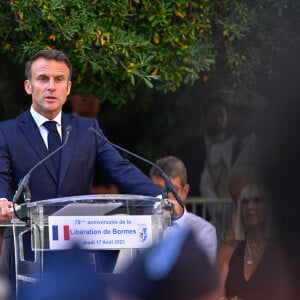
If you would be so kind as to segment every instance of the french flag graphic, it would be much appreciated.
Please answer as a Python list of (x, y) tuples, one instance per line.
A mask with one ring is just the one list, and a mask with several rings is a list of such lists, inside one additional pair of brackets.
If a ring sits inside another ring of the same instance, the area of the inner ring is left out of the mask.
[[(57, 225), (53, 225), (52, 228), (52, 235), (53, 241), (57, 241), (62, 239), (62, 238), (59, 233), (59, 226)], [(63, 225), (63, 240), (68, 241), (66, 240), (70, 240), (70, 232), (69, 225)]]

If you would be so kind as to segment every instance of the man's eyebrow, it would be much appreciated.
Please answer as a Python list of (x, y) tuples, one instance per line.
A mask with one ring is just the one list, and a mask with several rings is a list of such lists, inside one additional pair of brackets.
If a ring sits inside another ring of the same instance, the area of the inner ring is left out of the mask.
[[(40, 74), (36, 76), (38, 77), (36, 78), (42, 78), (43, 77), (47, 78), (51, 77), (51, 76), (44, 74)], [(55, 76), (53, 77), (57, 79), (58, 78), (63, 79), (68, 77), (63, 74), (60, 75)]]

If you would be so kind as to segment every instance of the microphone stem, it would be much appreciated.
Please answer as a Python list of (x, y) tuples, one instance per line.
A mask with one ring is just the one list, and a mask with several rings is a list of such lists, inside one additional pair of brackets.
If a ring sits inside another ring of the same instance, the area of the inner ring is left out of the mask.
[(28, 200), (27, 202), (28, 204), (31, 199), (31, 194), (28, 186), (31, 173), (39, 166), (47, 160), (52, 156), (63, 148), (67, 144), (70, 132), (72, 129), (71, 125), (66, 128), (67, 132), (65, 140), (63, 144), (55, 150), (45, 157), (30, 169), (29, 171), (23, 178), (20, 182), (17, 190), (16, 191), (12, 201), (14, 203), (16, 203), (20, 197), (23, 191), (26, 196)]
[(163, 198), (167, 198), (168, 191), (172, 192), (176, 200), (182, 208), (184, 208), (184, 204), (182, 200), (179, 196), (176, 190), (170, 181), (169, 178), (163, 171), (160, 167), (149, 160), (140, 156), (140, 155), (134, 153), (113, 143), (106, 138), (106, 137), (101, 135), (97, 130), (90, 126), (89, 131), (92, 132), (110, 144), (114, 147), (126, 153), (143, 161), (146, 162), (155, 168), (160, 172), (163, 179), (164, 179), (166, 191), (165, 189), (162, 194)]
[(66, 145), (68, 141), (69, 135), (72, 129), (72, 126), (68, 125), (66, 129), (66, 137), (64, 142), (62, 145), (52, 152), (45, 157), (31, 168), (27, 174), (22, 178), (14, 195), (12, 200), (13, 204), (13, 208), (15, 215), (19, 220), (27, 222), (27, 225), (29, 225), (30, 218), (29, 214), (29, 210), (27, 208), (27, 216), (23, 218), (20, 217), (16, 211), (14, 203), (18, 203), (17, 202), (23, 192), (23, 194), (24, 200), (26, 204), (26, 209), (28, 205), (31, 201), (31, 192), (29, 188), (29, 181), (31, 173), (39, 166), (47, 160), (57, 152), (61, 150)]

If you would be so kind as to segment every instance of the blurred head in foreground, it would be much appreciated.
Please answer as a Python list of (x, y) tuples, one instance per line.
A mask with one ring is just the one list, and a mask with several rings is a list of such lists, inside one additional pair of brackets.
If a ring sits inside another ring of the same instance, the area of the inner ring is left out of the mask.
[(93, 265), (91, 264), (89, 252), (85, 250), (79, 249), (75, 244), (74, 248), (57, 251), (49, 251), (46, 258), (44, 257), (43, 279), (32, 285), (29, 284), (18, 297), (18, 300), (25, 300), (29, 299), (34, 300), (67, 300), (65, 299), (80, 300), (105, 299), (105, 293), (103, 285), (93, 270)]
[(216, 266), (211, 264), (205, 252), (202, 248), (196, 241), (194, 235), (190, 229), (186, 228), (181, 228), (165, 239), (158, 244), (153, 246), (146, 250), (131, 263), (126, 271), (110, 283), (108, 291), (108, 300), (147, 300), (153, 299), (160, 300), (164, 299), (181, 300), (203, 300), (218, 299), (219, 293), (219, 275)]

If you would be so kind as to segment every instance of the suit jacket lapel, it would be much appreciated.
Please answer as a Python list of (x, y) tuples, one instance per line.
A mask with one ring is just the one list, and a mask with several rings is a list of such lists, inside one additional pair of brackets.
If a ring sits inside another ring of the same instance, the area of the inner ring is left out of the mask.
[[(49, 154), (46, 146), (42, 138), (39, 130), (36, 124), (29, 111), (24, 112), (20, 117), (20, 124), (24, 134), (28, 141), (28, 142), (41, 160), (47, 156)], [(44, 161), (44, 164), (47, 168), (54, 179), (57, 180), (54, 167), (52, 162), (51, 159)]]

